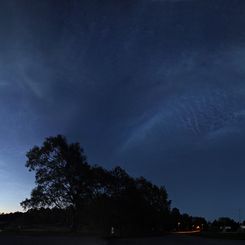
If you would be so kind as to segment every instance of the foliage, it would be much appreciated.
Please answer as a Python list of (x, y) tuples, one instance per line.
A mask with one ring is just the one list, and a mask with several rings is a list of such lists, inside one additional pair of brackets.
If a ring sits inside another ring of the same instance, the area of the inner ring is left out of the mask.
[(26, 165), (27, 168), (31, 171), (35, 171), (36, 186), (31, 193), (31, 198), (26, 200), (21, 203), (22, 207), (26, 209), (30, 208), (51, 207), (65, 208), (69, 206), (79, 207), (81, 201), (90, 197), (92, 193), (91, 192), (90, 174), (91, 170), (90, 167), (86, 161), (86, 157), (82, 149), (78, 143), (72, 144), (68, 144), (64, 136), (59, 135), (56, 137), (50, 137), (46, 139), (41, 147), (35, 146), (26, 154), (28, 159)]
[(27, 160), (26, 167), (31, 171), (35, 171), (36, 187), (32, 190), (30, 198), (25, 200), (21, 204), (24, 209), (57, 208), (63, 210), (73, 210), (73, 227), (78, 227), (78, 225), (88, 226), (92, 229), (100, 229), (108, 232), (113, 225), (122, 234), (128, 234), (131, 232), (153, 231), (164, 229), (169, 222), (170, 214), (170, 202), (165, 188), (156, 186), (149, 181), (142, 177), (136, 178), (129, 176), (127, 172), (120, 167), (116, 167), (111, 170), (107, 170), (99, 166), (92, 166), (88, 164), (83, 150), (78, 143), (69, 144), (64, 136), (59, 135), (55, 137), (50, 137), (46, 139), (41, 147), (35, 146), (27, 153)]
[(221, 217), (217, 220), (214, 220), (211, 225), (211, 230), (216, 231), (221, 231), (226, 227), (230, 227), (232, 232), (233, 231), (234, 231), (238, 230), (239, 226), (239, 223), (236, 222), (232, 219), (228, 217)]

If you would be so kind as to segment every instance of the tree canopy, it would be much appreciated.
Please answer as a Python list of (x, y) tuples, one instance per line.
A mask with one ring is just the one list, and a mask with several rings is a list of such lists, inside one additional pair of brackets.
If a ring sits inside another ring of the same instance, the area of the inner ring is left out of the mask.
[(56, 135), (58, 136), (46, 138), (41, 146), (35, 146), (26, 154), (27, 158), (26, 166), (29, 170), (35, 172), (35, 179), (36, 186), (32, 191), (29, 199), (24, 200), (21, 204), (24, 209), (39, 208), (46, 208), (73, 209), (73, 224), (79, 225), (79, 217), (93, 225), (99, 225), (103, 228), (107, 229), (112, 225), (126, 232), (134, 229), (141, 230), (162, 229), (166, 224), (170, 214), (170, 203), (166, 189), (163, 187), (159, 187), (142, 177), (138, 178), (131, 177), (127, 172), (120, 167), (116, 167), (111, 170), (107, 170), (97, 165), (88, 165), (85, 153), (78, 143), (68, 143), (65, 137), (61, 135)]
[(35, 172), (36, 187), (32, 190), (30, 199), (27, 199), (21, 203), (22, 207), (26, 209), (30, 208), (49, 207), (65, 208), (71, 206), (78, 207), (80, 202), (91, 195), (90, 182), (90, 175), (91, 169), (86, 160), (86, 157), (83, 150), (78, 143), (69, 144), (64, 136), (58, 135), (59, 136), (46, 138), (46, 139), (41, 147), (35, 146), (26, 154), (27, 158), (26, 167)]

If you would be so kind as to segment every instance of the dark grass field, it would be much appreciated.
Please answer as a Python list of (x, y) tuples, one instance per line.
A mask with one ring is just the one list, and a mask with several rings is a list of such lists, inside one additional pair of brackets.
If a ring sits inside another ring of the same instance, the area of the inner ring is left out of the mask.
[(204, 232), (200, 234), (200, 236), (205, 238), (222, 239), (239, 240), (244, 240), (244, 245), (245, 243), (245, 233), (227, 232), (229, 233), (213, 232)]
[(112, 241), (109, 242), (109, 245), (161, 245), (234, 245), (240, 245), (245, 244), (245, 241), (241, 240), (218, 239), (199, 237), (201, 236), (193, 236), (173, 235), (167, 235), (163, 237), (146, 238), (134, 239), (120, 239)]
[(6, 234), (1, 234), (0, 237), (0, 244), (3, 245), (74, 245), (80, 245), (84, 244), (85, 245), (89, 244), (94, 245), (104, 245), (108, 244), (106, 240), (94, 237), (88, 237), (76, 236), (68, 235), (70, 236), (58, 235), (26, 235)]
[(3, 245), (74, 245), (123, 245), (184, 245), (240, 245), (245, 244), (245, 241), (239, 240), (219, 239), (207, 238), (196, 236), (170, 235), (168, 235), (161, 237), (142, 238), (120, 239), (105, 239), (93, 237), (89, 237), (70, 235), (71, 236), (59, 235), (45, 235), (7, 234), (0, 234), (0, 244)]

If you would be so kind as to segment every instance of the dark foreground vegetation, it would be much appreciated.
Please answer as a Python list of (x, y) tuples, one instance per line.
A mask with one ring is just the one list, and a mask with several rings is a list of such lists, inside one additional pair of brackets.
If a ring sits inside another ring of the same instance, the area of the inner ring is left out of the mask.
[[(102, 209), (98, 207), (99, 211), (95, 206), (88, 206), (79, 213), (77, 220), (79, 220), (78, 226), (76, 233), (91, 235), (114, 236), (138, 236), (145, 235), (143, 236), (162, 235), (172, 231), (185, 230), (194, 230), (203, 225), (204, 230), (206, 227), (205, 219), (197, 217), (192, 217), (186, 214), (181, 215), (178, 211), (178, 216), (176, 216), (176, 209), (172, 209), (167, 215), (157, 229), (154, 223), (150, 225), (144, 225), (144, 231), (139, 221), (150, 219), (153, 223), (154, 219), (143, 214), (143, 218), (139, 218), (134, 215), (126, 214), (127, 210), (122, 210), (123, 206), (121, 209), (123, 213), (119, 213), (112, 217), (105, 217), (105, 214), (98, 212)], [(73, 221), (73, 211), (69, 208), (65, 209), (51, 208), (42, 208), (38, 209), (31, 209), (25, 212), (19, 212), (7, 214), (0, 214), (0, 229), (7, 233), (12, 232), (16, 233), (49, 234), (73, 234), (75, 230), (71, 230), (71, 225)], [(106, 210), (108, 215), (116, 212), (110, 210)], [(114, 233), (110, 230), (114, 227)]]
[[(117, 167), (112, 170), (107, 170), (97, 165), (93, 166), (88, 164), (87, 159), (79, 143), (69, 144), (63, 136), (59, 135), (56, 137), (47, 138), (41, 147), (34, 146), (27, 154), (28, 161), (26, 165), (30, 170), (35, 172), (36, 182), (37, 186), (33, 189), (30, 199), (27, 199), (20, 204), (26, 209), (36, 209), (29, 212), (36, 212), (44, 222), (51, 222), (51, 220), (44, 220), (54, 218), (55, 222), (62, 224), (69, 224), (73, 231), (81, 229), (106, 233), (110, 232), (123, 234), (156, 231), (164, 229), (169, 229), (170, 211), (170, 203), (165, 188), (154, 185), (143, 177), (137, 178), (130, 177), (122, 168)], [(40, 209), (41, 208), (52, 208), (50, 209)]]
[(171, 208), (166, 189), (155, 185), (148, 180), (142, 177), (136, 178), (131, 176), (123, 169), (119, 167), (109, 170), (99, 166), (89, 164), (83, 150), (78, 143), (68, 143), (64, 136), (58, 135), (59, 136), (47, 138), (40, 147), (34, 146), (27, 154), (27, 161), (26, 166), (30, 171), (34, 171), (36, 180), (36, 187), (32, 190), (30, 198), (23, 201), (21, 204), (26, 211), (0, 215), (0, 230), (7, 232), (24, 232), (61, 233), (78, 232), (88, 234), (99, 234), (105, 236), (126, 236), (157, 235), (175, 231), (184, 231), (197, 230), (217, 232), (229, 228), (229, 231), (237, 231), (240, 227), (238, 223), (228, 218), (222, 218), (209, 224), (204, 218), (198, 217), (192, 217), (187, 214), (181, 214), (177, 208)]
[(11, 228), (20, 230), (27, 229), (52, 229), (80, 231), (117, 236), (148, 234), (156, 234), (164, 232), (183, 228), (189, 229), (194, 225), (204, 226), (207, 222), (203, 219), (192, 220), (188, 215), (180, 215), (178, 209), (171, 209), (166, 189), (163, 186), (159, 187), (142, 177), (136, 178), (132, 177), (124, 170), (120, 167), (116, 167), (112, 170), (108, 170), (96, 165), (89, 164), (83, 150), (78, 143), (68, 143), (64, 136), (58, 135), (59, 136), (47, 138), (40, 147), (35, 146), (26, 154), (27, 158), (26, 167), (35, 173), (36, 183), (36, 187), (32, 190), (30, 198), (25, 200), (21, 204), (27, 212), (2, 215), (0, 217), (0, 225), (2, 229)]

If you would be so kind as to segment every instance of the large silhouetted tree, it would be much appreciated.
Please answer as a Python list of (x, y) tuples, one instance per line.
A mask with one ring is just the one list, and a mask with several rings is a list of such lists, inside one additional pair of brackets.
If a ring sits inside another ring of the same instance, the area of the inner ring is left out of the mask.
[(31, 193), (31, 197), (20, 203), (24, 209), (41, 208), (58, 208), (66, 212), (73, 210), (73, 229), (76, 229), (80, 223), (79, 216), (83, 221), (83, 225), (89, 224), (93, 228), (107, 231), (113, 226), (125, 234), (136, 232), (159, 230), (163, 229), (169, 221), (170, 205), (167, 193), (164, 187), (159, 187), (153, 184), (144, 178), (133, 178), (124, 170), (120, 167), (116, 167), (111, 170), (107, 170), (99, 166), (91, 166), (87, 163), (85, 154), (78, 143), (69, 144), (64, 136), (58, 135), (59, 136), (46, 138), (41, 147), (35, 146), (26, 154), (27, 158), (26, 167), (31, 171), (35, 171), (36, 186)]
[(22, 202), (21, 204), (24, 209), (47, 207), (53, 207), (64, 208), (71, 207), (74, 212), (73, 228), (76, 228), (77, 221), (75, 219), (77, 210), (81, 208), (83, 201), (92, 197), (94, 184), (91, 177), (92, 173), (91, 168), (88, 164), (83, 150), (78, 143), (69, 144), (64, 136), (58, 135), (59, 136), (46, 138), (41, 147), (35, 146), (26, 154), (27, 158), (26, 167), (35, 172), (36, 186), (31, 193), (31, 197)]

